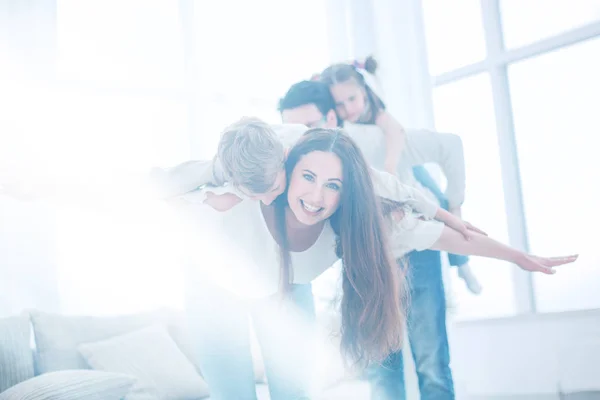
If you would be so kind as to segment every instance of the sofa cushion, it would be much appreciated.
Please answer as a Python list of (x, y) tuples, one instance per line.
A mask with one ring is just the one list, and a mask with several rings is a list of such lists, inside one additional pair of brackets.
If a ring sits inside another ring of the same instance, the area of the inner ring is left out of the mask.
[(31, 347), (31, 340), (29, 314), (24, 314), (7, 318), (0, 319), (0, 393), (13, 386), (34, 376), (34, 368), (33, 357)]
[(162, 399), (178, 400), (197, 399), (208, 396), (208, 387), (193, 365), (179, 349), (167, 332), (164, 327), (156, 325), (105, 340), (92, 343), (82, 344), (77, 348), (93, 369), (132, 375), (138, 378), (138, 386)]
[(0, 394), (0, 400), (78, 400), (82, 399), (91, 400), (120, 400), (124, 397), (135, 382), (135, 378), (120, 374), (86, 370), (68, 370), (44, 374), (20, 383), (14, 386)]
[(88, 365), (76, 348), (81, 344), (94, 342), (131, 332), (157, 323), (165, 326), (173, 339), (188, 358), (192, 359), (189, 341), (186, 337), (185, 327), (180, 316), (166, 310), (130, 315), (104, 317), (82, 316), (67, 316), (34, 310), (30, 313), (36, 344), (36, 370), (38, 374), (55, 371), (71, 369), (89, 369)]

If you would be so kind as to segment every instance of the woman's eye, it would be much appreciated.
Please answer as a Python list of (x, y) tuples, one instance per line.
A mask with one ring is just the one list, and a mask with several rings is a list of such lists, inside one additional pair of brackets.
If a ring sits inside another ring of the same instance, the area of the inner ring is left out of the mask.
[(326, 185), (328, 186), (327, 187), (333, 190), (338, 191), (340, 190), (340, 186), (338, 184), (334, 183), (330, 183)]
[(308, 174), (303, 174), (303, 177), (308, 181), (312, 182), (314, 181), (314, 177), (312, 175)]

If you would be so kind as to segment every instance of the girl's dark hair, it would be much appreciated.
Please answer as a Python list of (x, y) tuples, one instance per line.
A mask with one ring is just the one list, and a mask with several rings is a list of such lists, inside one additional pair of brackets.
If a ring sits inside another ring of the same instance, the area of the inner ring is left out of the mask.
[(378, 62), (371, 56), (369, 56), (365, 59), (364, 64), (364, 69), (368, 72), (374, 75), (375, 75), (378, 68)]
[[(402, 343), (405, 317), (404, 308), (406, 297), (405, 278), (391, 254), (380, 200), (375, 194), (369, 168), (359, 148), (351, 138), (338, 129), (315, 128), (308, 131), (290, 151), (286, 163), (286, 173), (289, 185), (294, 168), (302, 157), (314, 151), (332, 152), (342, 161), (344, 186), (338, 208), (328, 220), (336, 235), (336, 252), (343, 262), (343, 291), (341, 303), (341, 349), (348, 359), (361, 365), (382, 361), (391, 353), (399, 350)], [(291, 260), (286, 230), (285, 214), (288, 204), (287, 191), (274, 202), (281, 254), (281, 290), (287, 292), (291, 284)], [(399, 204), (388, 203), (383, 204), (390, 211)]]
[(370, 74), (375, 75), (378, 68), (378, 63), (373, 56), (369, 56), (364, 60), (362, 61), (356, 60), (352, 63), (355, 67), (364, 69), (365, 70), (370, 73)]
[[(330, 87), (336, 84), (345, 82), (352, 80), (357, 84), (365, 91), (370, 110), (370, 115), (366, 121), (360, 121), (361, 123), (370, 124), (374, 124), (379, 112), (386, 109), (385, 104), (381, 98), (377, 96), (370, 86), (366, 83), (363, 75), (358, 71), (356, 63), (352, 64), (341, 63), (328, 66), (320, 75), (320, 80)], [(374, 75), (378, 65), (376, 61), (373, 57), (369, 57), (365, 60), (364, 65), (358, 65)]]

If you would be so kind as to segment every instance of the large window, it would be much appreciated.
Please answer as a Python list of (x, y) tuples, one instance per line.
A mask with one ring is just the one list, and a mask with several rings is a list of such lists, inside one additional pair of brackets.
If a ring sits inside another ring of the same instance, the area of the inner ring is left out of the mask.
[(466, 219), (478, 224), (501, 240), (539, 255), (564, 255), (577, 252), (583, 254), (576, 264), (561, 268), (556, 276), (520, 274), (509, 267), (485, 260), (473, 260), (475, 271), (483, 283), (483, 294), (478, 298), (470, 297), (456, 290), (459, 318), (472, 318), (532, 311), (549, 312), (600, 307), (600, 296), (596, 284), (600, 276), (600, 262), (594, 250), (594, 236), (587, 227), (600, 222), (591, 210), (599, 194), (600, 168), (595, 167), (594, 134), (600, 131), (596, 116), (600, 86), (600, 66), (597, 55), (600, 51), (600, 4), (598, 0), (554, 1), (479, 0), (461, 2), (462, 7), (435, 0), (422, 0), (425, 34), (428, 46), (429, 67), (433, 83), (433, 101), (436, 129), (454, 131), (464, 139), (467, 167), (467, 194), (463, 212)]
[[(297, 1), (261, 0), (244, 2), (235, 0), (208, 2), (199, 0), (194, 2), (195, 55), (198, 61), (197, 93), (199, 97), (197, 114), (200, 135), (209, 135), (244, 115), (254, 115), (272, 123), (281, 122), (277, 111), (277, 102), (294, 82), (309, 78), (314, 73), (320, 72), (329, 62), (329, 56), (325, 2), (319, 0)], [(214, 136), (200, 141), (207, 145), (198, 151), (203, 154), (214, 151), (218, 139)]]
[[(462, 209), (464, 219), (475, 223), (494, 237), (506, 242), (508, 238), (500, 164), (496, 135), (495, 120), (490, 83), (487, 74), (482, 74), (440, 86), (434, 90), (435, 123), (438, 130), (445, 132), (457, 132), (461, 137), (464, 144), (467, 179), (466, 201)], [(485, 289), (480, 296), (472, 296), (464, 290), (464, 285), (453, 270), (449, 274), (456, 299), (459, 318), (474, 318), (495, 317), (514, 314), (516, 310), (514, 298), (510, 267), (507, 263), (481, 258), (472, 258), (470, 265)]]
[(600, 308), (598, 285), (600, 281), (600, 256), (596, 250), (597, 240), (593, 227), (600, 225), (600, 215), (594, 211), (600, 196), (600, 167), (597, 163), (598, 156), (597, 141), (600, 130), (597, 114), (599, 105), (600, 81), (598, 74), (600, 70), (600, 37), (514, 64), (509, 67), (509, 75), (525, 207), (531, 251), (536, 254), (559, 254), (582, 253), (576, 265), (561, 269), (557, 278), (536, 275), (534, 280), (538, 310), (543, 311), (558, 311), (588, 308)]
[(70, 81), (75, 80), (90, 83), (122, 87), (167, 88), (181, 88), (185, 85), (183, 35), (178, 3), (164, 0), (130, 0), (126, 1), (112, 0), (85, 2), (74, 0), (58, 0), (57, 15), (57, 65), (58, 78)]
[(456, 2), (441, 0), (423, 0), (423, 10), (425, 21), (426, 38), (428, 46), (428, 55), (430, 72), (435, 75), (475, 62), (482, 61), (485, 57), (485, 45), (479, 0), (461, 0), (459, 7)]
[(533, 43), (538, 40), (547, 38), (600, 20), (600, 0), (529, 0), (525, 1), (515, 0), (500, 0), (504, 42), (508, 48), (523, 46)]

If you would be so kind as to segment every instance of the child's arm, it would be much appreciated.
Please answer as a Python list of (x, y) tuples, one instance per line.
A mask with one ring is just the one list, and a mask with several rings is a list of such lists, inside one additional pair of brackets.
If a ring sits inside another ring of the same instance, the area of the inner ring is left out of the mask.
[(371, 168), (371, 175), (373, 182), (375, 194), (383, 198), (406, 204), (416, 211), (420, 213), (425, 217), (429, 219), (435, 219), (456, 230), (469, 239), (472, 231), (478, 232), (485, 235), (484, 232), (474, 227), (470, 224), (444, 210), (430, 200), (419, 190), (410, 186), (401, 183), (397, 177), (388, 173)]
[(376, 125), (380, 127), (385, 135), (386, 145), (386, 151), (384, 168), (388, 172), (395, 175), (397, 172), (397, 167), (402, 153), (404, 149), (406, 138), (406, 134), (402, 125), (385, 110), (381, 110), (376, 118)]
[(156, 191), (161, 198), (168, 198), (185, 194), (194, 190), (203, 185), (223, 186), (226, 182), (222, 169), (218, 160), (216, 158), (210, 161), (202, 160), (194, 160), (182, 163), (172, 168), (168, 169), (155, 168), (150, 172), (149, 177), (150, 184)]
[[(97, 180), (88, 180), (80, 182), (71, 180), (64, 182), (55, 179), (42, 181), (38, 179), (20, 180), (0, 186), (0, 193), (25, 201), (34, 200), (55, 200), (60, 202), (67, 201), (71, 203), (92, 204), (103, 204), (112, 199), (120, 198), (130, 200), (136, 199), (140, 201), (155, 199), (170, 199), (195, 190), (200, 186), (209, 184), (218, 187), (225, 185), (225, 181), (219, 163), (214, 161), (188, 161), (170, 169), (153, 168), (150, 173), (136, 174), (121, 174), (105, 178), (101, 181)], [(233, 189), (229, 187), (228, 191), (235, 193), (239, 197), (244, 197)]]
[(209, 206), (218, 211), (223, 212), (228, 211), (244, 200), (235, 189), (228, 185), (217, 187), (206, 186), (203, 188), (173, 198), (168, 202), (173, 205), (182, 204), (204, 204)]
[(436, 214), (435, 219), (438, 221), (442, 222), (447, 226), (453, 229), (461, 234), (469, 241), (473, 236), (473, 232), (475, 232), (482, 235), (487, 236), (487, 233), (467, 222), (461, 219), (460, 215), (453, 214), (441, 208), (439, 208)]
[(386, 172), (371, 168), (371, 176), (373, 183), (374, 191), (377, 196), (398, 202), (407, 204), (413, 209), (430, 219), (435, 219), (439, 210), (439, 206), (427, 198), (423, 192), (413, 187), (403, 184), (396, 176)]
[[(223, 186), (226, 182), (222, 167), (217, 157), (210, 161), (198, 160), (194, 160), (183, 163), (167, 170), (156, 168), (151, 172), (151, 183), (159, 193), (159, 197), (166, 198), (181, 195), (192, 191), (203, 185), (211, 185), (217, 187)], [(306, 126), (298, 124), (280, 124), (271, 126), (285, 147), (293, 146), (302, 136), (308, 129)], [(240, 192), (235, 194), (241, 196)]]

